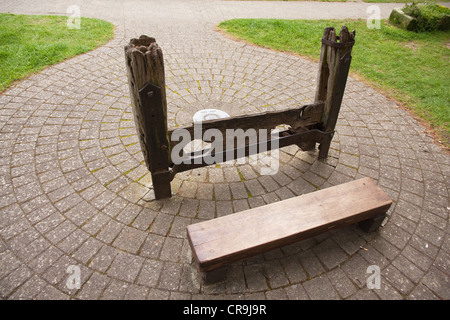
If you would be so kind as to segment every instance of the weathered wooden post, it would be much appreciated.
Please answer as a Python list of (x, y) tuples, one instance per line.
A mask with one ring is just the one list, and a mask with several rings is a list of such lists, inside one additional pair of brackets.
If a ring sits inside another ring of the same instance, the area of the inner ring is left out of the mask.
[(165, 85), (164, 64), (162, 51), (153, 38), (142, 35), (139, 39), (132, 39), (125, 49), (126, 63), (131, 100), (135, 121), (138, 136), (147, 167), (151, 173), (154, 191), (156, 199), (169, 198), (171, 194), (169, 166), (171, 162), (170, 157), (170, 147), (167, 129), (167, 107)]
[[(335, 28), (329, 27), (324, 30), (322, 40), (322, 44), (316, 90), (315, 103), (323, 101), (325, 104), (321, 122), (321, 130), (325, 132), (334, 132), (342, 101), (351, 62), (351, 53), (355, 37), (355, 31), (349, 32), (346, 26), (342, 26), (339, 37), (335, 34)], [(319, 159), (327, 158), (333, 135), (331, 133), (328, 138), (319, 145)]]

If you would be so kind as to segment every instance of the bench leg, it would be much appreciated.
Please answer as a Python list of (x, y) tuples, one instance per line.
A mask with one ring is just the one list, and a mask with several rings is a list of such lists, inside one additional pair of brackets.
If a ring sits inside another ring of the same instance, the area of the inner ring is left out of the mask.
[(381, 215), (359, 222), (359, 227), (364, 231), (368, 233), (373, 232), (374, 232), (380, 227), (386, 216), (386, 214), (381, 214)]
[(201, 278), (204, 284), (213, 284), (225, 280), (226, 275), (227, 271), (227, 267), (221, 267), (221, 268), (209, 271), (204, 272), (200, 272), (201, 274)]

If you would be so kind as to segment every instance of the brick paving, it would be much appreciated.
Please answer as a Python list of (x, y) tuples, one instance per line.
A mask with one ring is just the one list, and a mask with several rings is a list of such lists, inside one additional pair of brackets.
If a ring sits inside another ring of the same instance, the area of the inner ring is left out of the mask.
[[(316, 152), (300, 152), (296, 146), (281, 150), (279, 173), (261, 177), (257, 167), (249, 163), (234, 165), (230, 163), (193, 170), (177, 175), (172, 184), (174, 198), (152, 202), (151, 178), (145, 167), (135, 132), (125, 70), (123, 48), (130, 38), (145, 34), (156, 37), (165, 56), (169, 125), (174, 126), (189, 122), (194, 113), (203, 108), (219, 108), (233, 115), (286, 108), (311, 102), (314, 94), (317, 64), (301, 58), (232, 41), (212, 30), (220, 20), (236, 17), (318, 18), (366, 17), (367, 4), (363, 3), (241, 2), (192, 0), (188, 1), (124, 1), (110, 6), (106, 0), (80, 4), (82, 15), (101, 17), (116, 24), (115, 39), (102, 47), (49, 68), (14, 85), (0, 96), (0, 298), (5, 299), (371, 299), (450, 299), (450, 244), (448, 233), (450, 156), (441, 150), (410, 115), (395, 103), (362, 82), (349, 79), (330, 155), (326, 161), (317, 161)], [(367, 176), (372, 177), (394, 200), (387, 222), (377, 233), (365, 234), (355, 227), (349, 227), (262, 254), (231, 265), (223, 282), (211, 285), (199, 283), (184, 229), (189, 224), (258, 206)], [(0, 3), (0, 12), (63, 14), (74, 1), (37, 2), (33, 5), (10, 1)], [(80, 267), (81, 289), (69, 289), (67, 269), (71, 264)], [(372, 265), (380, 266), (381, 289), (369, 289), (367, 268)], [(381, 4), (382, 14), (385, 18), (396, 4)]]

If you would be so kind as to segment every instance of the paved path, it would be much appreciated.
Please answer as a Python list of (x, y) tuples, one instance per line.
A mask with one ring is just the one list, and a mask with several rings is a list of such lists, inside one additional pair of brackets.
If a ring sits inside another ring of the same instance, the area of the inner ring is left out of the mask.
[[(231, 41), (212, 30), (219, 21), (234, 17), (320, 18), (366, 18), (366, 3), (239, 2), (223, 1), (68, 1), (0, 1), (0, 12), (64, 14), (68, 5), (79, 4), (82, 15), (100, 17), (116, 23), (117, 28), (114, 40), (96, 50), (61, 63), (18, 83), (0, 96), (0, 297), (7, 299), (132, 299), (201, 299), (205, 298), (266, 299), (450, 299), (449, 263), (450, 243), (448, 235), (450, 158), (424, 134), (424, 129), (405, 111), (370, 87), (353, 79), (349, 80), (330, 157), (324, 162), (316, 161), (315, 154), (300, 152), (293, 147), (282, 150), (279, 174), (259, 177), (257, 167), (246, 164), (205, 168), (178, 175), (173, 184), (175, 197), (164, 201), (148, 201), (151, 182), (137, 143), (128, 94), (123, 56), (123, 45), (132, 37), (143, 34), (154, 35), (165, 53), (170, 125), (187, 122), (195, 111), (207, 107), (221, 108), (233, 114), (270, 110), (312, 101), (317, 65), (304, 59)], [(353, 226), (263, 254), (229, 266), (225, 282), (205, 286), (198, 282), (184, 228), (190, 223), (223, 215), (356, 179), (371, 176), (394, 200), (387, 222), (378, 233), (364, 234)], [(366, 284), (370, 264), (381, 268), (381, 289), (368, 289)], [(81, 267), (81, 290), (70, 289), (67, 285), (69, 265)], [(385, 18), (395, 4), (381, 4), (381, 12)]]

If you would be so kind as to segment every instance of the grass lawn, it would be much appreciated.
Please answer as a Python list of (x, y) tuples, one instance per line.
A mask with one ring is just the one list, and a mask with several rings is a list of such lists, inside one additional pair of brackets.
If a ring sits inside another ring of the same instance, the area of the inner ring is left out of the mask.
[(351, 30), (356, 30), (356, 42), (352, 52), (353, 59), (350, 71), (403, 104), (407, 107), (437, 134), (437, 138), (448, 148), (450, 144), (450, 32), (437, 31), (424, 33), (409, 32), (392, 26), (385, 20), (381, 20), (381, 29), (368, 29), (365, 20), (344, 21), (340, 20), (286, 20), (264, 19), (238, 19), (222, 22), (218, 27), (234, 36), (262, 46), (279, 50), (292, 52), (318, 60), (320, 55), (321, 39), (324, 27), (333, 26), (338, 30), (344, 24)]
[[(431, 2), (430, 1), (430, 0), (393, 0), (363, 0), (363, 2), (372, 3), (406, 3), (410, 4), (414, 2), (417, 3)], [(446, 0), (444, 1), (438, 1), (441, 2), (449, 2)], [(431, 0), (432, 1), (434, 0)]]
[[(417, 0), (413, 1), (409, 0), (362, 0), (363, 2), (376, 3), (406, 3), (417, 2), (415, 3), (424, 2), (428, 0)], [(331, 2), (347, 2), (347, 0), (261, 0), (264, 1), (312, 1)], [(262, 1), (260, 0), (239, 0), (242, 1)], [(449, 2), (447, 1), (441, 1), (444, 2)], [(229, 0), (224, 0), (227, 1)]]
[(22, 79), (47, 67), (66, 59), (93, 49), (105, 43), (114, 36), (114, 26), (108, 22), (97, 19), (81, 18), (81, 29), (68, 29), (67, 24), (68, 17), (62, 16), (39, 16), (17, 15), (0, 13), (0, 92), (4, 91), (13, 81)]
[[(264, 1), (312, 1), (329, 2), (345, 2), (348, 0), (261, 0)], [(239, 0), (242, 1), (262, 1), (260, 0)], [(224, 0), (227, 1), (234, 1), (232, 0)], [(393, 1), (395, 0), (391, 0)]]

